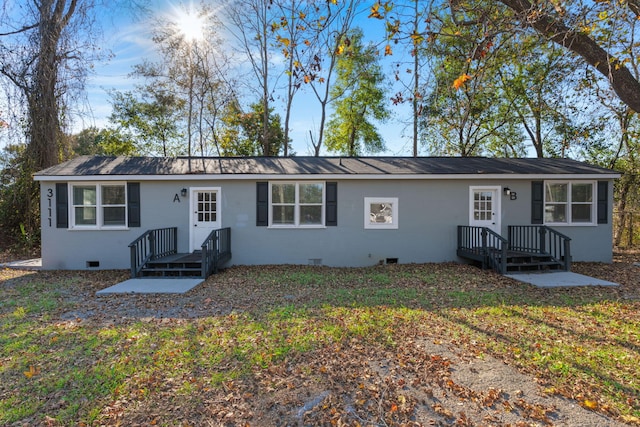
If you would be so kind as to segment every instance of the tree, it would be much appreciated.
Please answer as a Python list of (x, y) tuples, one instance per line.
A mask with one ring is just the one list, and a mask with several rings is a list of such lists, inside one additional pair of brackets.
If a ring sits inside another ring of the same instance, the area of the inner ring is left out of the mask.
[(263, 116), (261, 122), (263, 126), (259, 134), (262, 145), (262, 152), (269, 153), (274, 151), (269, 145), (273, 139), (269, 134), (270, 130), (269, 123), (270, 104), (273, 97), (273, 93), (277, 78), (272, 77), (271, 61), (273, 54), (270, 47), (276, 43), (275, 29), (277, 28), (277, 11), (273, 6), (273, 0), (242, 0), (233, 4), (228, 10), (229, 17), (234, 26), (234, 31), (249, 62), (259, 94)]
[[(422, 112), (424, 95), (422, 88), (428, 84), (422, 80), (428, 79), (431, 74), (423, 72), (425, 67), (427, 48), (426, 48), (432, 37), (431, 24), (432, 0), (412, 0), (411, 1), (394, 3), (388, 2), (382, 3), (378, 1), (371, 8), (369, 17), (385, 21), (386, 44), (384, 50), (384, 56), (396, 56), (394, 72), (395, 79), (401, 86), (401, 90), (395, 93), (391, 99), (395, 106), (410, 101), (412, 114), (410, 120), (412, 139), (412, 155), (417, 158), (420, 135), (420, 119)], [(402, 53), (395, 52), (399, 45), (402, 49)], [(406, 57), (407, 53), (409, 57), (407, 61)]]
[(506, 111), (521, 128), (534, 150), (537, 157), (556, 156), (564, 156), (571, 147), (588, 143), (589, 138), (596, 133), (590, 119), (596, 113), (592, 111), (585, 122), (584, 107), (577, 97), (585, 98), (585, 93), (578, 93), (576, 61), (562, 48), (541, 42), (538, 35), (519, 34), (512, 37), (512, 45), (508, 46), (513, 57), (498, 70), (501, 82), (502, 99), (509, 101), (510, 109)]
[(327, 124), (326, 145), (327, 150), (351, 156), (358, 156), (364, 152), (375, 153), (385, 150), (384, 141), (371, 120), (383, 121), (389, 118), (390, 114), (386, 106), (386, 93), (382, 86), (385, 81), (384, 75), (378, 61), (378, 54), (374, 45), (363, 46), (363, 33), (361, 29), (357, 28), (349, 32), (345, 40), (346, 47), (344, 52), (338, 57), (336, 65), (336, 81), (331, 88), (330, 95), (333, 100), (334, 112)]
[[(284, 127), (284, 140), (289, 141), (290, 123), (294, 97), (302, 86), (304, 64), (309, 64), (310, 58), (304, 49), (297, 48), (304, 44), (304, 36), (308, 30), (307, 16), (314, 5), (306, 0), (278, 0), (273, 3), (279, 8), (280, 18), (271, 24), (272, 31), (276, 32), (276, 41), (285, 59), (285, 70), (286, 80), (284, 100), (285, 104)], [(288, 143), (284, 145), (283, 156), (289, 156), (291, 151)]]
[[(94, 38), (97, 32), (90, 14), (94, 6), (92, 1), (78, 2), (74, 0), (33, 0), (26, 7), (15, 10), (5, 9), (0, 25), (11, 28), (0, 32), (0, 72), (19, 92), (19, 99), (24, 100), (26, 123), (27, 155), (35, 171), (58, 163), (60, 159), (59, 140), (65, 123), (63, 117), (69, 117), (67, 102), (84, 89), (84, 83), (91, 61), (98, 58), (100, 54)], [(15, 21), (18, 11), (25, 13)], [(14, 114), (20, 114), (20, 110), (14, 110)]]
[(640, 151), (640, 120), (637, 114), (631, 110), (628, 106), (617, 103), (608, 103), (605, 99), (601, 99), (602, 105), (610, 111), (612, 120), (618, 127), (617, 132), (617, 144), (606, 147), (601, 147), (597, 150), (590, 150), (587, 157), (593, 162), (622, 172), (621, 178), (615, 183), (616, 187), (615, 197), (616, 201), (617, 226), (614, 231), (614, 245), (620, 247), (625, 229), (633, 230), (633, 226), (630, 222), (629, 211), (636, 209), (640, 206)]
[[(309, 32), (302, 46), (297, 47), (304, 50), (313, 59), (302, 70), (304, 83), (309, 85), (320, 106), (320, 122), (317, 137), (311, 140), (315, 156), (319, 156), (324, 143), (324, 134), (327, 117), (327, 108), (332, 100), (330, 90), (337, 61), (347, 47), (348, 39), (347, 34), (352, 27), (360, 0), (349, 0), (337, 1), (317, 2), (312, 15), (307, 16)], [(298, 53), (299, 57), (305, 53)]]
[(179, 10), (176, 16), (161, 20), (157, 23), (153, 38), (163, 59), (156, 63), (145, 62), (136, 67), (134, 75), (146, 79), (147, 83), (141, 92), (154, 94), (156, 108), (162, 108), (162, 99), (171, 100), (171, 105), (182, 106), (183, 124), (187, 142), (186, 154), (190, 157), (199, 150), (201, 157), (218, 150), (216, 131), (220, 114), (228, 103), (234, 98), (234, 82), (230, 78), (229, 59), (219, 48), (223, 43), (216, 30), (221, 24), (216, 15), (209, 6), (202, 2), (198, 6), (190, 5), (188, 9)]
[(116, 156), (133, 156), (141, 154), (136, 149), (136, 147), (131, 139), (122, 135), (115, 131), (110, 129), (100, 129), (93, 127), (83, 129), (83, 130), (77, 134), (71, 136), (71, 147), (75, 155), (93, 155)]
[(137, 147), (136, 151), (141, 154), (149, 155), (175, 156), (184, 154), (184, 147), (182, 141), (183, 135), (180, 131), (179, 125), (181, 114), (184, 109), (184, 100), (178, 99), (174, 94), (152, 85), (137, 88), (140, 97), (149, 101), (141, 101), (135, 92), (111, 92), (112, 113), (109, 120), (116, 128), (117, 132)]
[(625, 21), (630, 14), (640, 19), (640, 4), (635, 0), (624, 2), (605, 1), (592, 3), (564, 5), (560, 2), (533, 3), (528, 0), (497, 0), (514, 12), (518, 23), (530, 27), (545, 38), (565, 48), (579, 56), (608, 80), (618, 98), (636, 112), (640, 112), (640, 83), (637, 78), (627, 66), (634, 57), (633, 51), (617, 50), (616, 45), (608, 43), (613, 34), (625, 32), (627, 28), (616, 28), (616, 24)]
[(91, 15), (94, 5), (93, 1), (61, 0), (31, 0), (22, 4), (4, 3), (0, 20), (0, 75), (8, 97), (12, 101), (10, 124), (22, 123), (16, 130), (22, 131), (26, 147), (19, 162), (22, 171), (15, 183), (15, 190), (20, 206), (15, 205), (10, 208), (15, 217), (5, 219), (5, 226), (16, 228), (20, 225), (29, 232), (38, 229), (39, 196), (38, 189), (31, 176), (35, 171), (57, 164), (61, 159), (65, 140), (62, 136), (67, 119), (71, 116), (71, 101), (82, 92), (91, 61), (101, 55), (95, 37), (99, 35)]
[[(497, 152), (503, 155), (520, 155), (523, 149), (519, 144), (511, 145), (503, 145), (498, 141), (509, 141), (514, 134), (512, 122), (508, 115), (509, 105), (505, 106), (499, 92), (500, 86), (498, 71), (507, 59), (502, 49), (509, 44), (511, 38), (508, 33), (490, 32), (486, 25), (470, 25), (458, 26), (458, 20), (473, 22), (483, 19), (483, 15), (478, 16), (475, 10), (470, 10), (464, 17), (451, 15), (442, 10), (440, 15), (433, 14), (431, 19), (438, 20), (439, 24), (436, 34), (432, 35), (429, 53), (432, 58), (432, 66), (434, 77), (434, 84), (429, 90), (423, 113), (424, 136), (431, 153), (445, 155), (475, 156), (490, 152)], [(485, 10), (481, 13), (497, 14), (496, 9), (489, 13)], [(513, 153), (506, 151), (510, 147)]]
[[(283, 147), (289, 142), (284, 139), (284, 132), (282, 128), (280, 114), (273, 114), (273, 108), (269, 113), (267, 126), (269, 130), (267, 134), (270, 139), (266, 145), (263, 136), (264, 123), (262, 121), (265, 115), (262, 109), (265, 103), (261, 102), (252, 104), (248, 113), (243, 112), (239, 104), (236, 100), (227, 106), (225, 114), (222, 118), (225, 124), (220, 139), (221, 152), (223, 156), (278, 156)], [(264, 152), (265, 147), (269, 148), (271, 152)]]

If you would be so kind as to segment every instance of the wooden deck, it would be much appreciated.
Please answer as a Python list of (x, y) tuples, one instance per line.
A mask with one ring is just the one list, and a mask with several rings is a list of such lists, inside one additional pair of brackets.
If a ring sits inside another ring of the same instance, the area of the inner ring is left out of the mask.
[(212, 274), (216, 273), (219, 268), (231, 258), (231, 228), (214, 229), (201, 245), (202, 249), (189, 253), (177, 253), (177, 227), (171, 227), (167, 228), (148, 230), (129, 245), (131, 253), (131, 277), (198, 277), (205, 278)]

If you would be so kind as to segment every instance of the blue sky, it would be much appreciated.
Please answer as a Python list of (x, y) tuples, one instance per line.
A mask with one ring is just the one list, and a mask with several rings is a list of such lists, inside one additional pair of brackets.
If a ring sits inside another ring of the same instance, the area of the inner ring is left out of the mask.
[[(129, 10), (114, 8), (114, 13), (100, 15), (105, 35), (105, 48), (111, 50), (113, 57), (107, 62), (95, 64), (95, 73), (91, 75), (87, 83), (87, 93), (91, 115), (77, 121), (74, 127), (74, 131), (93, 125), (103, 128), (111, 111), (107, 91), (112, 89), (121, 90), (130, 90), (135, 82), (127, 76), (135, 65), (140, 63), (145, 59), (153, 59), (154, 48), (149, 31), (150, 27), (149, 21), (140, 17), (135, 17)], [(296, 95), (293, 108), (294, 114), (290, 127), (293, 147), (297, 155), (312, 155), (309, 139), (309, 129), (316, 135), (319, 121), (319, 106), (309, 89)], [(408, 136), (402, 137), (404, 126), (399, 121), (410, 114), (408, 106), (389, 106), (395, 117), (378, 127), (386, 141), (387, 151), (383, 155), (411, 155), (410, 128), (403, 132)], [(358, 24), (365, 29), (365, 35), (372, 36), (380, 40), (381, 36), (379, 22), (367, 19), (368, 8), (364, 5)], [(175, 15), (175, 8), (179, 7), (179, 3), (162, 0), (154, 0), (150, 3), (155, 13), (168, 13), (170, 17)], [(392, 84), (391, 64), (385, 64), (385, 71), (389, 71), (389, 84)], [(283, 114), (283, 108), (276, 104), (276, 111)], [(396, 91), (390, 90), (389, 97)]]

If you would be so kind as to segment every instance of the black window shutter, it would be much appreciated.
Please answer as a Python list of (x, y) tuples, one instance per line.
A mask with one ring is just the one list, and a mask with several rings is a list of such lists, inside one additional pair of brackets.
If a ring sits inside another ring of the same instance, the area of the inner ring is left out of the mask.
[(257, 208), (256, 215), (256, 226), (268, 226), (268, 217), (269, 212), (268, 199), (269, 199), (268, 194), (269, 189), (268, 182), (257, 182), (256, 189), (256, 204)]
[(68, 228), (68, 219), (69, 215), (68, 210), (68, 187), (67, 183), (56, 183), (56, 228)]
[(598, 181), (597, 186), (597, 224), (604, 224), (608, 223), (608, 181)]
[(544, 224), (544, 181), (532, 181), (531, 194), (532, 194), (531, 207), (531, 224)]
[(337, 226), (337, 182), (326, 182), (326, 209), (325, 218), (326, 226)]
[(140, 187), (140, 183), (130, 182), (127, 185), (127, 196), (128, 218), (128, 227), (141, 227), (141, 206)]

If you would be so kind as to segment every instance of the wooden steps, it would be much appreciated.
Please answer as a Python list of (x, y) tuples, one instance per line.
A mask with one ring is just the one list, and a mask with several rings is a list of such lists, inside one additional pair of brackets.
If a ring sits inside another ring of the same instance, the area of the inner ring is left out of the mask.
[(503, 237), (487, 227), (469, 226), (458, 225), (457, 230), (457, 256), (471, 260), (485, 268), (491, 268), (501, 274), (520, 272), (570, 271), (571, 261), (570, 238), (549, 227), (542, 225), (525, 225), (521, 226), (513, 225), (508, 226), (508, 238)]
[[(564, 271), (564, 262), (561, 260), (557, 260), (549, 254), (542, 254), (520, 251), (507, 250), (506, 253), (505, 271), (500, 272), (503, 274), (518, 272), (529, 272)], [(487, 254), (483, 248), (473, 248), (466, 250), (459, 249), (457, 252), (458, 256), (475, 261), (487, 268), (493, 268), (499, 271), (502, 258), (502, 254), (500, 250), (495, 248), (487, 248)]]
[(507, 251), (506, 273), (514, 272), (533, 271), (563, 270), (563, 263), (558, 260), (555, 260), (550, 254), (536, 254), (524, 252), (512, 251)]
[(154, 260), (148, 261), (142, 268), (140, 272), (142, 277), (202, 277), (202, 255), (201, 251), (196, 251), (192, 253), (177, 253)]
[(167, 227), (148, 230), (142, 234), (129, 245), (131, 264), (131, 277), (196, 277), (207, 278), (210, 274), (215, 274), (222, 265), (231, 259), (231, 231), (230, 227), (212, 230), (201, 246), (202, 250), (197, 250), (191, 253), (177, 253), (177, 246), (178, 239), (177, 232), (177, 227)]

